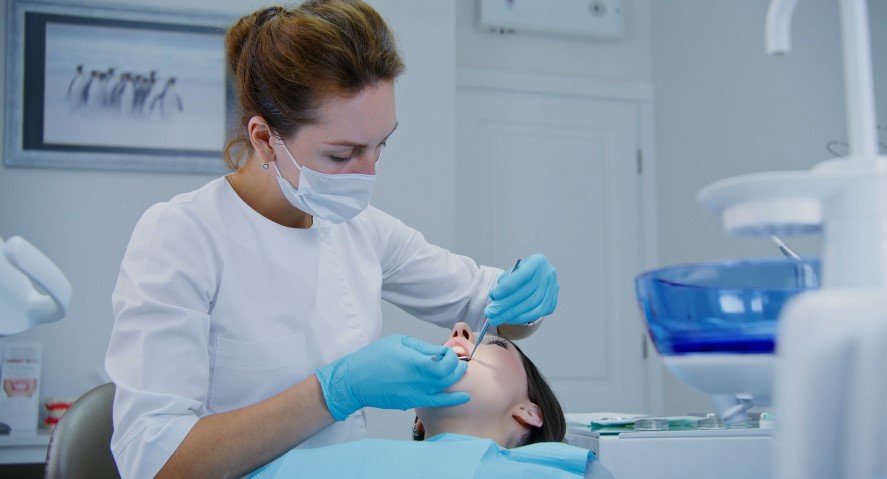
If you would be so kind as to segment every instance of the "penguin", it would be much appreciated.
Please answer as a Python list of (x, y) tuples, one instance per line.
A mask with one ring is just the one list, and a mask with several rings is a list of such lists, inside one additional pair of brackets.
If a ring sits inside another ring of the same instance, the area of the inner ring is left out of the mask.
[(135, 95), (137, 80), (137, 75), (130, 73), (126, 73), (126, 79), (116, 94), (117, 111), (123, 114), (131, 114), (133, 110), (133, 106), (135, 99)]
[(103, 72), (100, 78), (99, 90), (100, 94), (100, 105), (105, 109), (109, 109), (111, 102), (111, 96), (112, 84), (115, 72), (115, 68), (112, 67), (107, 70), (107, 72)]
[(162, 91), (154, 97), (149, 107), (149, 112), (153, 112), (156, 105), (162, 117), (183, 112), (183, 104), (181, 98), (175, 89), (176, 77), (170, 77), (167, 81)]
[(124, 90), (128, 81), (129, 76), (129, 72), (122, 72), (118, 80), (114, 85), (110, 91), (109, 104), (111, 108), (119, 112), (120, 110), (120, 99), (122, 91)]
[(83, 92), (88, 82), (88, 78), (84, 72), (83, 64), (79, 64), (76, 68), (74, 76), (69, 83), (66, 96), (66, 100), (71, 111), (74, 111), (78, 109), (82, 106), (83, 96)]
[[(99, 75), (99, 72), (95, 70), (92, 70), (89, 78), (80, 93), (80, 101), (78, 107), (84, 107), (90, 104), (90, 97), (91, 93), (90, 89), (92, 88), (94, 83), (97, 84), (97, 79)], [(93, 98), (96, 96), (93, 92), (92, 94)]]
[(156, 82), (156, 71), (151, 70), (148, 77), (143, 77), (137, 89), (136, 101), (134, 105), (134, 109), (138, 114), (143, 114), (145, 105), (146, 102), (151, 93)]
[(83, 64), (78, 64), (75, 70), (75, 74), (69, 83), (66, 98), (70, 99), (74, 90), (75, 84), (80, 85), (85, 81), (85, 76), (83, 70)]
[(102, 107), (106, 97), (107, 97), (106, 72), (102, 71), (97, 71), (95, 77), (91, 81), (91, 82), (86, 103), (86, 107), (90, 110), (99, 111)]
[(133, 74), (130, 79), (131, 87), (131, 93), (128, 95), (122, 95), (121, 101), (126, 101), (123, 105), (124, 112), (131, 114), (135, 114), (137, 111), (138, 104), (142, 93), (144, 77), (140, 74)]

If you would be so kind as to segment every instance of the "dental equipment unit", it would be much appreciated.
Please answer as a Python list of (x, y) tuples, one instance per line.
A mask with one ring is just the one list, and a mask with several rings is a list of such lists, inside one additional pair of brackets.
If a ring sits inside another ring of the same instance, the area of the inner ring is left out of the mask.
[[(16, 236), (4, 241), (0, 237), (0, 337), (20, 333), (42, 324), (58, 321), (66, 315), (72, 292), (71, 284), (57, 266), (38, 249), (26, 240)], [(4, 415), (3, 420), (10, 423), (0, 422), (0, 434), (7, 434), (11, 430), (36, 428), (37, 413), (36, 408), (31, 410), (32, 414), (28, 414), (28, 408), (24, 408), (19, 405), (12, 409), (13, 413)], [(18, 374), (28, 374), (34, 371), (28, 369), (30, 365), (16, 365)], [(17, 381), (6, 379), (9, 369), (3, 372), (4, 387), (8, 381), (14, 388)], [(8, 368), (14, 361), (3, 360), (0, 364)], [(37, 381), (31, 376), (31, 387), (37, 388)], [(8, 407), (8, 403), (4, 403), (3, 407)]]
[[(589, 427), (571, 428), (567, 441), (591, 448), (616, 477), (684, 478), (873, 479), (887, 477), (887, 407), (887, 387), (882, 368), (887, 362), (887, 157), (879, 155), (866, 0), (839, 0), (840, 8), (849, 155), (821, 162), (808, 171), (766, 172), (725, 179), (704, 187), (696, 197), (707, 209), (720, 216), (728, 233), (743, 236), (772, 236), (786, 258), (770, 260), (736, 261), (667, 267), (640, 275), (636, 284), (650, 335), (667, 368), (679, 379), (710, 396), (724, 426), (718, 430), (632, 431), (610, 434)], [(790, 21), (797, 0), (770, 0), (766, 23), (767, 53), (780, 55), (790, 50)], [(823, 233), (821, 260), (800, 258), (775, 236), (813, 233)], [(747, 408), (772, 406), (774, 412), (765, 411), (758, 422), (749, 417)]]
[[(735, 234), (823, 233), (821, 289), (796, 296), (781, 313), (778, 334), (779, 346), (773, 380), (776, 439), (773, 449), (775, 479), (875, 478), (887, 476), (887, 441), (882, 429), (886, 419), (887, 382), (883, 380), (882, 367), (887, 361), (887, 203), (887, 157), (879, 155), (867, 4), (865, 0), (840, 0), (849, 156), (824, 161), (807, 172), (772, 172), (735, 177), (709, 185), (698, 194), (701, 202), (723, 219), (725, 229)], [(790, 49), (790, 22), (796, 0), (771, 0), (766, 25), (768, 53), (787, 53)]]

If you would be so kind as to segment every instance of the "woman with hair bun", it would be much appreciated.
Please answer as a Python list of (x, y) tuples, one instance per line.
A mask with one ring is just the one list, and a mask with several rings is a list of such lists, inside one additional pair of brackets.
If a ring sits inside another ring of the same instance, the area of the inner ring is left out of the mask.
[(459, 320), (478, 330), (488, 316), (493, 333), (512, 339), (528, 336), (556, 306), (558, 285), (555, 269), (543, 255), (528, 256), (514, 272), (505, 273), (427, 243), (421, 234), (369, 204), (376, 176), (376, 161), (397, 126), (394, 83), (404, 69), (393, 34), (375, 9), (359, 0), (310, 0), (296, 7), (266, 7), (238, 20), (227, 32), (226, 45), (241, 115), (238, 134), (225, 150), (225, 160), (233, 173), (151, 207), (138, 222), (124, 256), (112, 299), (115, 321), (105, 365), (116, 386), (112, 450), (122, 477), (238, 477), (271, 461), (294, 447), (315, 447), (360, 439), (367, 435), (363, 407), (402, 409), (452, 406), (470, 401), (469, 393), (449, 390), (470, 367), (449, 348), (398, 334), (380, 339), (383, 299), (428, 322), (451, 328)]

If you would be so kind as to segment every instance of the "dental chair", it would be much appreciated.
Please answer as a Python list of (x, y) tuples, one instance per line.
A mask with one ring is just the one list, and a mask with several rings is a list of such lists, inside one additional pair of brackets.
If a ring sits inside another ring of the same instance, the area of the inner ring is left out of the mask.
[(106, 383), (89, 391), (77, 400), (61, 418), (51, 435), (47, 453), (45, 479), (79, 479), (83, 478), (100, 479), (119, 479), (120, 477), (110, 449), (110, 442), (113, 429), (112, 418), (112, 409), (115, 387), (114, 383)]

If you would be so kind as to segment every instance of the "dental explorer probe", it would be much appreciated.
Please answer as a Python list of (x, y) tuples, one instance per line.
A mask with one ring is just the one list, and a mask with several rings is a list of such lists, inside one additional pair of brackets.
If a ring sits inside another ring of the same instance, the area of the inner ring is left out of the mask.
[(792, 250), (786, 245), (775, 235), (771, 235), (771, 239), (775, 242), (778, 248), (783, 254), (785, 256), (800, 261), (801, 257)]
[[(488, 329), (489, 325), (489, 319), (486, 317), (484, 325), (475, 343), (475, 347), (473, 349), (471, 353), (465, 361), (470, 361), (476, 351), (478, 346), (481, 342), (485, 335)], [(517, 268), (521, 261), (520, 257), (517, 257), (511, 269), (512, 274)]]

